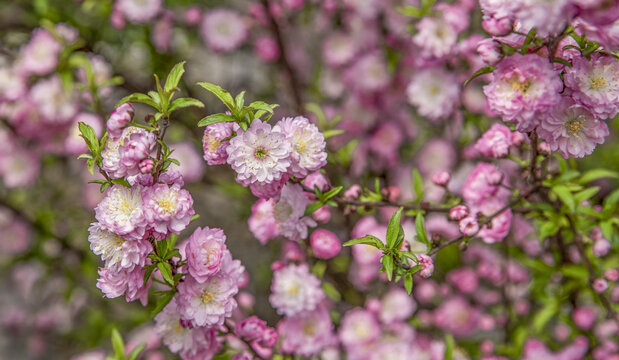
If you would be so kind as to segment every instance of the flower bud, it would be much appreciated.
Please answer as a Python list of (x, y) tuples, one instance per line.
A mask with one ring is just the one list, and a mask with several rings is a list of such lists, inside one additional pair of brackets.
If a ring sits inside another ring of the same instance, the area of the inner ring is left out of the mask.
[(542, 142), (538, 144), (538, 151), (544, 155), (550, 154), (551, 150), (549, 144), (545, 142)]
[(110, 140), (115, 141), (119, 139), (122, 134), (122, 130), (130, 123), (133, 118), (134, 114), (134, 109), (130, 103), (124, 103), (115, 109), (111, 114), (109, 118), (106, 123), (106, 128), (108, 132)]
[(524, 134), (520, 133), (522, 132), (515, 131), (513, 133), (512, 131), (511, 138), (512, 144), (515, 146), (519, 146), (524, 142), (525, 138)]
[(486, 63), (490, 65), (494, 65), (498, 63), (501, 59), (503, 55), (499, 46), (498, 42), (490, 38), (488, 38), (480, 41), (477, 45), (476, 49), (482, 60)]
[(185, 11), (184, 15), (185, 21), (188, 25), (192, 26), (196, 25), (200, 23), (202, 19), (202, 14), (199, 8), (195, 6), (191, 7)]
[(592, 249), (593, 254), (597, 257), (602, 257), (606, 255), (610, 251), (611, 247), (611, 243), (606, 239), (602, 237), (600, 237), (596, 239), (595, 238)]
[(361, 193), (362, 189), (360, 185), (356, 184), (354, 184), (343, 193), (344, 197), (350, 199), (355, 199), (359, 197)]
[(438, 186), (445, 186), (449, 183), (450, 179), (450, 175), (449, 172), (445, 171), (441, 171), (433, 175), (432, 179), (433, 183), (437, 185)]
[(573, 320), (577, 327), (583, 330), (587, 330), (592, 327), (595, 321), (596, 317), (595, 310), (590, 308), (586, 308), (582, 307), (583, 308), (578, 308), (573, 311), (572, 316)]
[(271, 348), (277, 344), (278, 336), (277, 332), (274, 328), (267, 327), (263, 332), (262, 337), (258, 342), (259, 345), (264, 347)]
[(617, 269), (608, 269), (604, 271), (604, 276), (608, 281), (615, 282), (618, 280), (619, 280), (619, 270)]
[(459, 222), (459, 229), (462, 234), (466, 236), (472, 236), (478, 232), (479, 230), (479, 225), (476, 217), (472, 216), (468, 216), (464, 218)]
[(262, 339), (263, 334), (267, 327), (266, 322), (260, 319), (256, 316), (251, 316), (237, 323), (234, 328), (234, 331), (237, 336), (245, 340), (250, 342), (255, 340)]
[(267, 62), (272, 62), (277, 60), (280, 56), (280, 50), (278, 44), (272, 37), (264, 36), (256, 39), (254, 46), (254, 50), (257, 56), (261, 59)]
[(322, 229), (317, 229), (310, 235), (310, 243), (315, 256), (321, 259), (329, 259), (334, 257), (340, 253), (341, 249), (341, 244), (339, 240), (336, 235), (332, 232), (328, 230)]
[(154, 167), (154, 161), (151, 159), (145, 159), (141, 161), (140, 162), (138, 166), (141, 173), (144, 174), (151, 173)]
[(598, 278), (593, 281), (592, 287), (597, 293), (601, 293), (605, 292), (608, 288), (608, 283), (605, 279), (599, 278)]
[(425, 254), (416, 254), (419, 265), (423, 265), (422, 266), (418, 273), (421, 277), (425, 278), (429, 278), (433, 273), (434, 269), (434, 266), (432, 258)]
[(468, 216), (469, 212), (468, 208), (466, 206), (462, 205), (455, 205), (449, 212), (449, 218), (454, 221), (459, 221)]
[(504, 36), (512, 32), (513, 27), (513, 23), (510, 19), (506, 18), (502, 18), (498, 19), (494, 18), (487, 18), (482, 21), (482, 26), (484, 30), (493, 36)]
[(325, 205), (316, 210), (312, 215), (312, 216), (317, 222), (322, 223), (326, 223), (330, 221), (331, 217), (331, 213), (328, 207), (328, 206)]

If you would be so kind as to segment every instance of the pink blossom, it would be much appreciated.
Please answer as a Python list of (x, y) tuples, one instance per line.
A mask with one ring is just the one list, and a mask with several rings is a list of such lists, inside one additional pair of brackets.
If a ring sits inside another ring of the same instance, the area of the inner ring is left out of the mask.
[(539, 136), (549, 144), (551, 150), (555, 151), (559, 150), (564, 158), (573, 157), (581, 158), (592, 153), (597, 144), (601, 144), (605, 142), (605, 137), (609, 135), (609, 131), (605, 122), (597, 119), (586, 107), (579, 105), (575, 105), (570, 98), (564, 98), (562, 102), (547, 116), (544, 117), (538, 130)]
[(596, 319), (596, 314), (595, 309), (588, 307), (580, 307), (575, 309), (572, 313), (572, 318), (575, 324), (581, 329), (586, 330), (590, 329), (593, 325)]
[(358, 50), (358, 47), (352, 36), (345, 33), (337, 32), (330, 35), (322, 44), (322, 56), (326, 64), (336, 67), (349, 63), (354, 57)]
[(317, 229), (312, 232), (310, 239), (310, 243), (315, 256), (321, 259), (329, 259), (335, 257), (341, 250), (341, 244), (337, 236), (332, 232), (328, 230), (324, 229)]
[(224, 253), (228, 251), (225, 245), (226, 237), (223, 230), (214, 228), (205, 227), (204, 229), (198, 227), (189, 238), (185, 249), (187, 260), (188, 270), (192, 277), (199, 283), (204, 283), (210, 277), (220, 271), (222, 260)]
[(280, 56), (280, 50), (278, 45), (276, 41), (272, 37), (266, 36), (262, 36), (255, 40), (254, 49), (257, 56), (263, 60), (269, 62), (273, 62), (277, 60)]
[(602, 293), (606, 291), (608, 288), (608, 283), (605, 279), (599, 278), (598, 278), (594, 280), (592, 284), (592, 288), (598, 293)]
[(13, 67), (5, 66), (0, 66), (0, 103), (7, 101), (15, 101), (22, 97), (26, 92), (26, 83), (24, 77), (19, 74)]
[(348, 84), (355, 90), (362, 92), (372, 92), (379, 91), (387, 87), (391, 79), (382, 54), (375, 52), (370, 52), (357, 59), (344, 73), (344, 81)]
[(446, 171), (440, 171), (442, 172), (435, 173), (432, 177), (432, 182), (438, 186), (446, 186), (449, 182), (451, 175)]
[(274, 200), (259, 199), (252, 207), (252, 213), (248, 221), (249, 228), (252, 233), (259, 241), (263, 245), (271, 239), (279, 235), (277, 222), (275, 219), (273, 214)]
[(0, 154), (0, 172), (4, 185), (8, 188), (14, 188), (30, 186), (36, 181), (40, 170), (40, 160), (35, 153), (18, 145), (15, 145), (8, 154)]
[(282, 189), (279, 201), (273, 206), (273, 215), (279, 226), (279, 234), (291, 240), (297, 240), (306, 239), (308, 235), (308, 226), (315, 226), (316, 224), (311, 218), (304, 216), (306, 207), (309, 202), (300, 185), (296, 184), (286, 184)]
[[(408, 102), (416, 107), (419, 114), (428, 118), (432, 121), (440, 120), (449, 116), (453, 111), (459, 101), (460, 91), (459, 83), (453, 74), (439, 67), (420, 70), (413, 77), (406, 90)], [(422, 22), (427, 19), (425, 17)]]
[(195, 6), (191, 6), (185, 11), (184, 16), (185, 21), (188, 25), (193, 26), (199, 24), (202, 18), (202, 13), (199, 7)]
[(164, 238), (171, 233), (179, 234), (189, 223), (195, 212), (193, 208), (193, 199), (188, 191), (182, 188), (177, 184), (169, 186), (166, 184), (157, 184), (146, 188), (142, 195), (144, 215), (150, 229), (158, 236)]
[(156, 143), (156, 136), (150, 132), (136, 132), (125, 138), (123, 144), (119, 146), (118, 150), (119, 158), (119, 165), (129, 174), (137, 173), (137, 166), (142, 160), (148, 157), (153, 150)]
[(501, 124), (496, 123), (488, 130), (482, 136), (475, 145), (476, 150), (485, 156), (498, 158), (506, 156), (509, 152), (509, 148), (512, 144), (512, 133), (509, 128)]
[(559, 93), (563, 86), (558, 74), (554, 71), (551, 64), (546, 59), (534, 54), (525, 55), (515, 54), (504, 59), (497, 65), (497, 69), (492, 73), (490, 83), (483, 88), (491, 110), (501, 115), (504, 121), (515, 122), (517, 131), (529, 132), (538, 125), (540, 117), (559, 103), (560, 99)]
[(380, 326), (374, 314), (366, 310), (359, 308), (355, 308), (347, 312), (342, 319), (338, 336), (343, 346), (349, 348), (353, 348), (356, 346), (369, 343), (377, 339), (380, 335), (381, 331)]
[(425, 254), (418, 254), (416, 255), (418, 262), (418, 264), (423, 266), (422, 267), (418, 273), (421, 277), (426, 278), (428, 278), (433, 274), (434, 270), (434, 265), (433, 261), (431, 257)]
[(400, 288), (392, 288), (382, 299), (380, 312), (378, 316), (382, 323), (389, 324), (396, 322), (408, 320), (415, 310), (417, 306), (411, 296), (409, 296), (405, 290)]
[(162, 0), (117, 0), (116, 6), (118, 10), (125, 18), (134, 23), (144, 23), (148, 22), (158, 14), (162, 7)]
[(20, 55), (17, 61), (16, 68), (17, 72), (23, 76), (36, 75), (44, 75), (55, 69), (58, 63), (58, 56), (63, 46), (58, 42), (50, 32), (42, 28), (38, 28), (33, 31), (32, 36), (28, 44), (21, 50)]
[(479, 230), (479, 225), (476, 217), (474, 216), (468, 216), (460, 220), (460, 221), (458, 226), (461, 233), (466, 236), (472, 236), (476, 234)]
[(205, 128), (204, 135), (202, 140), (204, 153), (204, 158), (209, 165), (216, 165), (225, 164), (228, 156), (226, 150), (230, 142), (229, 140), (223, 140), (232, 136), (234, 132), (239, 128), (236, 123), (228, 122), (224, 122), (222, 123), (217, 123), (209, 125)]
[(99, 222), (102, 228), (130, 240), (138, 240), (142, 239), (145, 233), (146, 223), (144, 217), (144, 212), (142, 204), (142, 188), (138, 187), (128, 188), (121, 185), (115, 185), (106, 190), (106, 197), (95, 207), (95, 217)]
[(330, 187), (329, 182), (325, 175), (319, 172), (314, 172), (307, 175), (302, 183), (308, 188), (313, 189), (316, 187), (323, 192), (327, 191)]
[(328, 310), (323, 305), (314, 310), (288, 317), (280, 321), (277, 327), (282, 346), (283, 353), (291, 353), (303, 356), (308, 356), (318, 355), (322, 349), (335, 344), (333, 329), (333, 325)]
[(480, 41), (477, 45), (476, 49), (482, 60), (487, 64), (492, 65), (496, 65), (501, 59), (503, 55), (500, 46), (498, 42), (491, 38), (487, 38)]
[[(478, 235), (485, 243), (492, 243), (501, 242), (508, 234), (510, 230), (513, 216), (511, 209), (506, 209), (492, 219), (489, 225), (483, 225)], [(497, 199), (490, 199), (483, 202), (478, 208), (481, 213), (487, 217), (493, 215), (504, 207), (504, 202)]]
[(152, 172), (154, 168), (154, 161), (151, 159), (143, 159), (138, 165), (138, 167), (140, 171), (140, 173), (144, 174), (148, 174)]
[(310, 273), (307, 264), (302, 265), (290, 265), (275, 272), (271, 286), (271, 293), (269, 300), (272, 306), (276, 309), (278, 313), (288, 316), (293, 316), (305, 311), (313, 311), (325, 297), (324, 293), (320, 285), (320, 280), (314, 275)]
[(478, 282), (478, 278), (474, 270), (467, 268), (460, 268), (447, 273), (447, 281), (451, 283), (457, 290), (465, 294), (471, 294), (477, 291), (479, 285)]
[(226, 52), (234, 50), (244, 42), (248, 34), (248, 29), (244, 20), (239, 14), (232, 10), (223, 8), (218, 8), (209, 11), (205, 14), (201, 26), (200, 34), (207, 45), (214, 51)]
[(462, 336), (470, 334), (476, 329), (479, 316), (479, 311), (471, 306), (467, 300), (459, 296), (455, 296), (444, 301), (434, 312), (434, 321), (438, 327), (457, 336)]
[(110, 140), (117, 141), (121, 136), (125, 127), (130, 123), (132, 119), (134, 114), (134, 110), (133, 106), (129, 103), (124, 103), (118, 107), (111, 113), (109, 118), (106, 123), (106, 128), (108, 132)]
[(230, 143), (226, 150), (228, 157), (227, 161), (237, 173), (237, 181), (248, 185), (255, 182), (262, 182), (269, 183), (282, 177), (288, 170), (291, 164), (290, 156), (293, 150), (291, 143), (287, 140), (286, 135), (278, 131), (272, 130), (269, 124), (256, 118), (252, 123), (248, 130), (244, 132), (239, 130), (236, 136), (230, 140)]
[(20, 219), (16, 217), (3, 207), (0, 207), (0, 255), (0, 260), (5, 256), (9, 256), (21, 254), (28, 250), (31, 242), (31, 231), (28, 225)]
[(236, 335), (245, 340), (251, 342), (255, 340), (261, 339), (263, 335), (267, 328), (267, 323), (256, 316), (251, 316), (235, 324), (234, 331)]
[(253, 195), (259, 198), (263, 199), (267, 199), (274, 198), (278, 197), (284, 185), (288, 182), (289, 178), (288, 174), (284, 174), (281, 178), (268, 183), (258, 182), (253, 183), (249, 185), (249, 187)]
[(498, 186), (494, 185), (496, 182), (495, 178), (502, 179), (503, 176), (501, 171), (495, 166), (491, 164), (482, 162), (477, 164), (473, 171), (468, 176), (462, 189), (462, 196), (469, 205), (475, 206), (485, 201), (486, 199), (493, 198), (503, 201), (507, 199), (510, 194), (508, 190)]
[(98, 271), (100, 277), (97, 281), (97, 287), (104, 293), (106, 298), (115, 298), (124, 295), (128, 302), (139, 299), (142, 304), (146, 305), (148, 298), (148, 289), (151, 284), (151, 280), (144, 284), (145, 269), (137, 266), (131, 270), (121, 269), (100, 268)]
[(468, 208), (464, 205), (455, 205), (449, 212), (449, 218), (454, 221), (459, 221), (468, 216), (469, 212)]
[(144, 267), (147, 255), (152, 251), (152, 245), (146, 240), (127, 240), (118, 235), (106, 230), (99, 223), (94, 223), (90, 225), (88, 239), (91, 249), (96, 255), (100, 255), (105, 262), (105, 267), (113, 271), (123, 269), (130, 271), (135, 267)]
[(325, 150), (326, 144), (324, 137), (317, 127), (306, 118), (301, 116), (291, 118), (284, 118), (277, 123), (273, 128), (273, 132), (279, 132), (284, 134), (292, 146), (292, 151), (290, 154), (290, 174), (301, 178), (306, 177), (308, 173), (316, 171), (326, 164), (327, 154)]
[(619, 280), (619, 269), (606, 269), (604, 272), (604, 276), (608, 281), (615, 282)]
[(78, 104), (74, 101), (75, 97), (73, 93), (64, 88), (59, 75), (54, 75), (48, 78), (38, 81), (30, 90), (29, 96), (37, 110), (43, 118), (43, 121), (51, 125), (66, 125), (70, 123), (77, 114), (79, 109)]
[(238, 291), (237, 278), (232, 277), (223, 272), (220, 272), (215, 275), (210, 277), (204, 282), (200, 283), (191, 276), (185, 276), (184, 281), (178, 285), (178, 295), (177, 299), (179, 312), (182, 320), (187, 320), (194, 326), (218, 326), (224, 323), (225, 318), (230, 317), (237, 304), (233, 297)]
[(421, 49), (420, 54), (424, 54), (424, 56), (439, 58), (444, 57), (451, 53), (457, 42), (457, 32), (453, 25), (441, 18), (437, 17), (423, 17), (416, 26), (417, 33), (413, 38), (413, 42)]

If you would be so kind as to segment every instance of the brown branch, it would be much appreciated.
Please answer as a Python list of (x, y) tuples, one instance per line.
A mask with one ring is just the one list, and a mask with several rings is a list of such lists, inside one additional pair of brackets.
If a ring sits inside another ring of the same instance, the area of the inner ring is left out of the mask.
[(537, 168), (536, 163), (537, 165), (538, 147), (538, 136), (535, 128), (529, 135), (531, 143), (531, 149), (529, 169), (529, 177), (532, 181), (530, 182), (535, 182), (537, 178)]
[(291, 88), (293, 98), (295, 103), (296, 111), (300, 114), (304, 113), (300, 82), (290, 60), (288, 51), (283, 38), (281, 26), (272, 14), (270, 10), (270, 0), (261, 0), (270, 23), (271, 29), (274, 35), (280, 51), (279, 63), (285, 70), (288, 76)]

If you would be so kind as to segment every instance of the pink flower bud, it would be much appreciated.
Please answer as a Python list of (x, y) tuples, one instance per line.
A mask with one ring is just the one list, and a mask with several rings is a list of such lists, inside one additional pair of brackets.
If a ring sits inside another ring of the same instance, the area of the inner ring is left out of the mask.
[(482, 21), (482, 26), (484, 30), (493, 36), (503, 36), (511, 33), (513, 27), (513, 23), (510, 19), (506, 18), (494, 19), (496, 18), (487, 18)]
[(317, 171), (312, 173), (311, 173), (304, 179), (303, 184), (307, 187), (313, 190), (315, 186), (321, 191), (325, 191), (329, 188), (329, 184), (328, 180), (325, 175)]
[(619, 280), (619, 270), (617, 269), (608, 269), (604, 271), (604, 276), (608, 281), (615, 282), (618, 280)]
[(202, 19), (202, 14), (201, 10), (197, 7), (193, 6), (191, 7), (185, 11), (184, 18), (185, 16), (185, 21), (188, 25), (193, 26), (199, 24)]
[(418, 273), (421, 277), (425, 278), (429, 278), (433, 273), (434, 269), (434, 266), (432, 258), (425, 254), (418, 254), (416, 255), (418, 262), (418, 264), (423, 266), (422, 267)]
[(264, 330), (262, 337), (258, 342), (259, 345), (264, 347), (271, 348), (277, 344), (278, 336), (277, 331), (274, 329), (269, 327)]
[(459, 229), (462, 234), (466, 236), (472, 236), (478, 232), (479, 230), (479, 225), (476, 217), (472, 216), (468, 216), (459, 221)]
[(274, 261), (271, 265), (271, 270), (272, 272), (276, 272), (276, 271), (280, 270), (285, 267), (285, 263), (281, 261)]
[(401, 189), (397, 186), (389, 186), (381, 191), (381, 192), (388, 200), (393, 202), (398, 200), (401, 194)]
[(255, 340), (262, 339), (263, 334), (267, 327), (266, 322), (260, 319), (256, 316), (251, 316), (237, 323), (234, 328), (234, 331), (237, 336), (245, 340), (250, 342)]
[(597, 257), (602, 257), (606, 255), (610, 251), (611, 247), (611, 243), (606, 239), (602, 237), (595, 239), (593, 245), (592, 250), (593, 254)]
[(280, 56), (280, 50), (278, 44), (272, 37), (264, 36), (256, 39), (254, 46), (254, 50), (257, 56), (261, 59), (267, 62), (272, 62), (277, 60)]
[(571, 333), (571, 328), (567, 325), (563, 323), (560, 323), (555, 326), (554, 331), (554, 336), (557, 341), (563, 342), (563, 341), (567, 340)]
[(549, 144), (545, 142), (542, 142), (538, 144), (538, 151), (542, 153), (543, 154), (549, 154), (551, 150)]
[(574, 310), (572, 316), (574, 322), (579, 328), (583, 330), (587, 330), (592, 327), (594, 323), (596, 318), (596, 314), (594, 309), (590, 308), (581, 307)]
[(325, 205), (316, 210), (312, 215), (312, 216), (317, 222), (322, 223), (326, 223), (330, 221), (331, 217), (331, 213), (328, 207), (328, 206)]
[(315, 256), (321, 259), (329, 259), (334, 257), (340, 253), (341, 249), (341, 244), (339, 240), (336, 235), (332, 232), (328, 230), (324, 229), (317, 229), (310, 235), (310, 243)]
[(608, 288), (608, 283), (605, 279), (599, 278), (598, 278), (593, 281), (592, 287), (597, 293), (601, 293), (605, 292)]
[(297, 242), (292, 241), (288, 241), (284, 246), (283, 252), (284, 254), (284, 258), (288, 261), (292, 261), (292, 262), (304, 260), (304, 253)]
[(483, 340), (480, 344), (480, 351), (485, 354), (492, 354), (492, 353), (494, 350), (494, 343), (490, 340)]
[(154, 167), (154, 161), (151, 159), (145, 159), (141, 161), (140, 160), (139, 166), (138, 164), (140, 172), (144, 174), (151, 173)]
[(454, 221), (459, 221), (468, 216), (469, 212), (468, 208), (466, 206), (462, 205), (455, 205), (449, 212), (449, 218)]
[(524, 142), (525, 138), (524, 134), (520, 133), (522, 132), (515, 131), (513, 133), (512, 131), (511, 138), (512, 144), (515, 146), (519, 146)]
[(369, 311), (375, 314), (379, 314), (381, 310), (382, 306), (380, 300), (376, 298), (371, 298), (367, 300), (365, 304), (365, 308)]
[(449, 182), (451, 177), (448, 171), (440, 171), (432, 176), (432, 179), (433, 183), (439, 186), (446, 186)]
[(114, 6), (114, 8), (110, 16), (110, 22), (112, 26), (116, 29), (120, 29), (124, 28), (125, 24), (125, 20), (121, 10), (119, 10), (117, 6)]
[(133, 118), (134, 114), (134, 109), (130, 103), (124, 103), (118, 107), (111, 113), (110, 117), (106, 123), (106, 128), (109, 134), (110, 140), (115, 141), (119, 139), (122, 134), (122, 130), (130, 123)]
[(362, 189), (360, 185), (356, 184), (354, 184), (343, 193), (344, 197), (350, 199), (355, 199), (359, 197)]
[(253, 307), (255, 303), (255, 299), (253, 295), (247, 292), (240, 292), (237, 297), (237, 300), (240, 307), (246, 310), (253, 308)]
[(477, 45), (476, 49), (482, 60), (486, 63), (490, 65), (494, 65), (498, 63), (501, 59), (503, 54), (501, 53), (501, 49), (499, 45), (496, 41), (491, 38), (487, 38), (480, 41)]

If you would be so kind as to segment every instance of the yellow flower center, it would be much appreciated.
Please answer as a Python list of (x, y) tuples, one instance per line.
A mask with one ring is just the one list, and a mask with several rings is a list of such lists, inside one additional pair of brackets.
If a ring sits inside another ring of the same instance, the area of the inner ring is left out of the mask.
[(297, 295), (299, 292), (299, 286), (297, 284), (293, 284), (288, 287), (287, 292), (290, 295)]
[(303, 330), (306, 335), (312, 336), (315, 334), (316, 328), (314, 324), (312, 323), (307, 323), (303, 328)]
[(257, 147), (254, 152), (254, 157), (257, 159), (263, 159), (267, 157), (268, 153), (268, 151), (263, 147)]
[(300, 154), (304, 154), (308, 148), (307, 143), (305, 140), (300, 140), (294, 145), (296, 152), (298, 152)]
[(600, 76), (595, 76), (590, 78), (590, 88), (593, 90), (601, 90), (605, 89), (608, 85), (608, 83), (606, 79)]
[(172, 193), (165, 197), (157, 200), (158, 205), (162, 208), (164, 212), (168, 214), (172, 214), (176, 208), (177, 202), (177, 196), (179, 196), (175, 193)]
[(214, 299), (214, 295), (210, 292), (206, 290), (201, 294), (200, 299), (203, 304), (207, 304), (213, 301)]
[(221, 141), (215, 138), (212, 138), (207, 141), (207, 147), (210, 151), (214, 152), (217, 148), (218, 149), (221, 144)]
[(512, 77), (509, 81), (512, 87), (512, 91), (515, 91), (520, 93), (526, 95), (532, 84), (531, 80), (530, 79), (526, 79), (526, 80), (522, 82), (516, 77)]
[(567, 130), (570, 135), (577, 135), (584, 127), (583, 122), (579, 119), (575, 119), (566, 123), (565, 126)]

